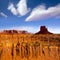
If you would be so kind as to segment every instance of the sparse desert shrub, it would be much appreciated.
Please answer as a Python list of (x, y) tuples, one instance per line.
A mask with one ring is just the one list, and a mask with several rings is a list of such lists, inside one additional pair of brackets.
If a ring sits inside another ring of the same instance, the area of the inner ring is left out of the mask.
[(29, 58), (30, 54), (30, 48), (28, 43), (27, 42), (24, 48), (24, 56), (27, 58)]
[(20, 45), (19, 41), (18, 40), (16, 47), (16, 55), (19, 55), (20, 53), (20, 49), (19, 51)]
[(14, 54), (14, 44), (12, 44), (11, 51), (11, 55), (13, 60)]

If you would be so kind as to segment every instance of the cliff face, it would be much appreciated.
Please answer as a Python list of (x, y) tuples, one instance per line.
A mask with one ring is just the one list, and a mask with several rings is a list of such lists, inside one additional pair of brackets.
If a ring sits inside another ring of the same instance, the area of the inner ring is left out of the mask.
[(54, 34), (48, 31), (48, 30), (45, 26), (41, 26), (40, 29), (40, 31), (35, 34)]

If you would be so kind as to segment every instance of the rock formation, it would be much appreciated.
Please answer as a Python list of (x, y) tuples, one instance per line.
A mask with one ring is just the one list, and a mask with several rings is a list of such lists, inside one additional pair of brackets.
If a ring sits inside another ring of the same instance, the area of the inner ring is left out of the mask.
[(27, 31), (23, 31), (13, 30), (5, 30), (0, 33), (2, 33), (13, 34), (18, 34), (19, 33), (24, 34), (29, 33)]
[(35, 34), (54, 34), (48, 31), (48, 30), (45, 26), (41, 26), (40, 29), (40, 31)]
[[(5, 30), (0, 33), (7, 34), (33, 34), (31, 33), (30, 33), (24, 30), (20, 31), (21, 30)], [(35, 34), (54, 34), (50, 32), (49, 32), (47, 28), (45, 26), (41, 26), (40, 29), (40, 31)]]

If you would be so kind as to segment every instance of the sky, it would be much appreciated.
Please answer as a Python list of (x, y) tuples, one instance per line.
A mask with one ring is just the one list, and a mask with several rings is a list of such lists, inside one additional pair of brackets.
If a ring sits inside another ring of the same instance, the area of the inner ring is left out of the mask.
[(60, 34), (60, 0), (0, 0), (0, 31), (3, 30), (14, 30), (12, 29), (19, 30), (25, 30), (29, 32), (35, 33), (39, 31), (40, 30), (40, 26), (46, 26), (50, 32)]

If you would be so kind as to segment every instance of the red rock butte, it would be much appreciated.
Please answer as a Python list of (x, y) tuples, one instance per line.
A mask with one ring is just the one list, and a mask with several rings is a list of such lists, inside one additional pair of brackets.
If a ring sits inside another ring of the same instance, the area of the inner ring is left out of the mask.
[(47, 26), (41, 26), (40, 29), (40, 31), (35, 34), (54, 34), (50, 32), (49, 32), (47, 28), (45, 27)]

